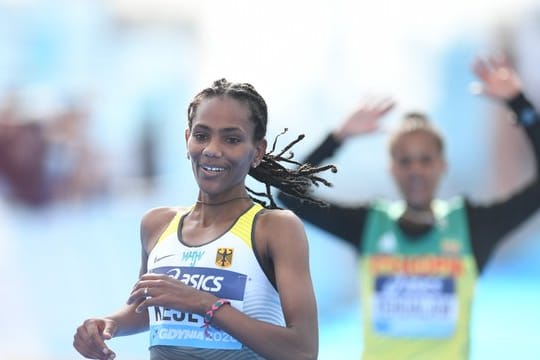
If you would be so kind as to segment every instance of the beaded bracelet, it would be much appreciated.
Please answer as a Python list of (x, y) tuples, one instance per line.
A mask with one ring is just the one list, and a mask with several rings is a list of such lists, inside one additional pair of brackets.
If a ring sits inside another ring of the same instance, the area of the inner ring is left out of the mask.
[(216, 311), (220, 309), (223, 305), (229, 304), (230, 306), (230, 301), (229, 301), (225, 299), (219, 299), (211, 306), (210, 310), (207, 311), (204, 316), (204, 323), (201, 327), (205, 327), (205, 334), (208, 338), (210, 336), (209, 329), (211, 323)]

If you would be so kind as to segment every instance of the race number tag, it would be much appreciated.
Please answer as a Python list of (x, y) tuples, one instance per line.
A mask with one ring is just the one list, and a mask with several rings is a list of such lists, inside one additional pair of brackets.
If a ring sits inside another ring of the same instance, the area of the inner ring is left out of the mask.
[(376, 277), (372, 299), (372, 321), (373, 329), (381, 335), (390, 337), (427, 338), (443, 338), (450, 337), (455, 331), (458, 314), (458, 306), (454, 279), (450, 277), (432, 276), (385, 276)]
[[(204, 327), (204, 320), (202, 316), (156, 306), (148, 308), (150, 324), (150, 346), (161, 345), (204, 348), (221, 349), (239, 349), (243, 346), (239, 341), (220, 329), (211, 326), (207, 333)], [(177, 267), (165, 266), (154, 269), (154, 273), (166, 274), (194, 288), (214, 294), (217, 298), (227, 298), (235, 308), (242, 310), (247, 279), (246, 275), (227, 270), (210, 268), (194, 267)]]

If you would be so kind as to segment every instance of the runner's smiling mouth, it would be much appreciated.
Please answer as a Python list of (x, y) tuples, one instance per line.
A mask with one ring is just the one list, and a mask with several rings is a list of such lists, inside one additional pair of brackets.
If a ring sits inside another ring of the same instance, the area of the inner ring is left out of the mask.
[(210, 166), (204, 165), (200, 165), (201, 168), (206, 171), (211, 172), (215, 172), (217, 173), (225, 171), (225, 168), (223, 167)]

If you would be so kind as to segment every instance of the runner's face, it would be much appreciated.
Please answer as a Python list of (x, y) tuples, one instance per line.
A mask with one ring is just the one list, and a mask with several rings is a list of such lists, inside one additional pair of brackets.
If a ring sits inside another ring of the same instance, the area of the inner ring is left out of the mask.
[(241, 195), (245, 193), (244, 181), (246, 176), (255, 160), (261, 158), (264, 153), (266, 142), (262, 140), (255, 143), (253, 138), (255, 125), (250, 119), (250, 111), (248, 105), (229, 97), (217, 97), (201, 101), (190, 129), (186, 130), (186, 138), (188, 150), (191, 159), (193, 172), (196, 180), (202, 193), (216, 199), (229, 197), (236, 194)]
[(446, 168), (446, 164), (442, 156), (441, 151), (434, 137), (431, 133), (424, 131), (416, 131), (399, 136), (392, 150), (392, 173), (405, 200), (409, 206), (415, 209), (422, 210), (428, 209), (434, 197), (440, 179)]

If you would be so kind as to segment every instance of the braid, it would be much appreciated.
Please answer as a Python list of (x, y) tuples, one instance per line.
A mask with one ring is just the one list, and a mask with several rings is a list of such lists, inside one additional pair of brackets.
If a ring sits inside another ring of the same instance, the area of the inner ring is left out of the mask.
[(228, 96), (246, 104), (249, 108), (251, 112), (251, 119), (256, 125), (255, 130), (254, 139), (259, 140), (263, 139), (266, 133), (267, 127), (267, 121), (268, 115), (266, 102), (250, 83), (233, 83), (229, 82), (225, 79), (215, 80), (212, 86), (203, 90), (195, 96), (194, 100), (190, 104), (188, 108), (188, 127), (191, 128), (193, 120), (196, 114), (198, 107), (203, 100), (215, 97), (221, 97)]
[[(309, 164), (303, 164), (292, 160), (294, 155), (291, 151), (288, 156), (283, 156), (287, 151), (304, 138), (304, 135), (299, 135), (297, 139), (288, 144), (280, 153), (273, 155), (276, 145), (278, 137), (284, 134), (288, 130), (284, 128), (284, 131), (277, 135), (274, 141), (272, 149), (264, 155), (263, 159), (257, 167), (251, 169), (249, 175), (257, 180), (266, 184), (266, 193), (257, 193), (248, 188), (248, 191), (254, 195), (266, 197), (271, 203), (268, 205), (261, 201), (257, 201), (266, 207), (273, 208), (278, 208), (271, 193), (272, 186), (289, 195), (321, 205), (327, 205), (322, 201), (314, 198), (309, 195), (312, 185), (317, 186), (321, 183), (326, 186), (331, 186), (330, 182), (316, 175), (316, 174), (330, 169), (334, 173), (338, 171), (334, 165), (327, 165), (319, 167), (313, 167)], [(282, 162), (297, 165), (297, 169), (289, 169), (280, 164)]]
[[(265, 192), (256, 192), (246, 186), (252, 200), (268, 208), (278, 208), (271, 193), (271, 188), (274, 187), (289, 195), (321, 205), (327, 205), (323, 201), (313, 198), (309, 195), (312, 185), (317, 186), (321, 183), (326, 186), (331, 186), (330, 182), (316, 175), (326, 170), (337, 171), (335, 165), (328, 165), (320, 167), (314, 167), (308, 164), (303, 164), (293, 160), (294, 153), (290, 152), (285, 155), (294, 145), (303, 139), (305, 135), (300, 135), (297, 139), (288, 144), (279, 154), (274, 154), (278, 138), (288, 130), (286, 129), (274, 138), (272, 149), (264, 155), (258, 166), (250, 170), (249, 175), (258, 181), (265, 184)], [(205, 89), (195, 96), (188, 108), (188, 126), (190, 130), (198, 108), (203, 100), (215, 97), (222, 97), (227, 96), (246, 104), (250, 110), (250, 119), (255, 123), (254, 141), (262, 140), (266, 136), (268, 114), (266, 102), (250, 83), (232, 83), (223, 78), (214, 82), (211, 87)], [(296, 165), (297, 169), (290, 169), (283, 166), (281, 162)], [(262, 200), (257, 197), (262, 197), (269, 200), (269, 204)]]

